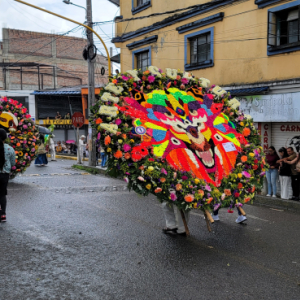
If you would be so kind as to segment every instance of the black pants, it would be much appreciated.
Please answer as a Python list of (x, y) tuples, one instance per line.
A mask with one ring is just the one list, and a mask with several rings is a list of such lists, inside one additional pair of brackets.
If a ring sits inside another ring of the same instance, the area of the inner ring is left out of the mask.
[(291, 178), (292, 180), (292, 184), (293, 196), (298, 198), (299, 196), (300, 180), (300, 174), (296, 175), (292, 175)]
[(0, 212), (0, 216), (2, 215), (6, 215), (6, 205), (7, 203), (6, 196), (0, 196), (0, 205), (1, 207)]
[(0, 216), (6, 214), (6, 205), (7, 201), (6, 199), (7, 191), (7, 187), (9, 178), (9, 174), (5, 173), (0, 173), (0, 209)]

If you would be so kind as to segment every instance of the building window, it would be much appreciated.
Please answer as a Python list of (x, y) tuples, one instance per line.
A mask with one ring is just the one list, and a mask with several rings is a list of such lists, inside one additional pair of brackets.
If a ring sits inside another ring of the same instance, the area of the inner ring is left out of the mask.
[(190, 70), (200, 69), (214, 66), (213, 57), (213, 28), (209, 28), (204, 30), (196, 32), (185, 36), (185, 70), (189, 71)]
[(150, 7), (151, 7), (151, 0), (132, 0), (132, 14), (135, 14), (140, 12)]
[(133, 52), (132, 51), (133, 59), (132, 65), (133, 69), (140, 69), (143, 71), (147, 70), (148, 67), (151, 66), (151, 47), (147, 47), (147, 48), (140, 49)]
[(296, 1), (268, 10), (268, 55), (271, 55), (299, 50), (300, 50), (300, 1)]

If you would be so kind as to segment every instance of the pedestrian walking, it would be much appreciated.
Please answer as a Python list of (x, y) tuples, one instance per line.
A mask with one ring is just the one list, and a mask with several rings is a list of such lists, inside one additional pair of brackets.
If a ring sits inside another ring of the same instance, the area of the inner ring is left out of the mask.
[(279, 171), (279, 178), (281, 190), (281, 198), (284, 199), (289, 199), (289, 191), (291, 184), (291, 169), (289, 165), (284, 161), (288, 156), (287, 149), (283, 147), (281, 148), (280, 148), (278, 152), (281, 159), (278, 161), (276, 162), (280, 164)]
[(292, 180), (293, 196), (291, 200), (299, 201), (300, 180), (300, 152), (299, 152), (295, 159), (291, 161), (288, 160), (289, 158), (286, 159), (286, 162), (292, 166), (291, 170), (296, 172), (296, 175), (292, 175)]
[[(298, 200), (299, 196), (299, 184), (300, 186), (299, 178), (299, 174), (296, 170), (296, 162), (297, 154), (294, 150), (293, 147), (288, 147), (287, 150), (288, 156), (289, 157), (284, 160), (290, 165), (291, 175), (291, 182), (293, 193), (292, 199), (291, 197), (290, 200)], [(293, 163), (289, 163), (293, 161), (295, 162)]]
[(279, 165), (277, 162), (280, 159), (274, 147), (272, 146), (270, 146), (268, 150), (268, 154), (266, 156), (266, 161), (269, 165), (271, 167), (267, 170), (266, 174), (268, 185), (268, 192), (267, 196), (271, 196), (272, 194), (276, 199), (276, 191), (277, 193), (276, 182), (278, 177), (278, 173)]
[(35, 161), (35, 165), (38, 166), (45, 166), (49, 163), (48, 162), (46, 154), (47, 152), (45, 148), (44, 141), (44, 136), (42, 135), (40, 135), (39, 141), (40, 139), (40, 144), (38, 148), (37, 153), (38, 156)]
[(4, 129), (0, 129), (0, 222), (6, 222), (6, 214), (7, 198), (6, 200), (7, 192), (7, 187), (11, 170), (15, 165), (15, 152), (13, 148), (5, 143), (6, 137), (7, 139), (7, 134), (5, 130)]
[(55, 143), (53, 139), (56, 136), (52, 135), (51, 134), (49, 141), (49, 148), (51, 156), (51, 161), (56, 161), (56, 154), (55, 147)]
[[(167, 234), (170, 233), (177, 233), (177, 234), (182, 236), (186, 236), (186, 233), (184, 224), (181, 215), (180, 211), (177, 206), (171, 204), (167, 202), (162, 202), (162, 207), (164, 214), (166, 222), (166, 227), (163, 228), (163, 232)], [(189, 212), (185, 211), (184, 213), (187, 224), (188, 224), (189, 218)]]
[[(247, 220), (246, 216), (242, 215), (242, 214), (239, 208), (237, 206), (236, 209), (237, 207), (238, 217), (235, 222), (238, 224), (240, 224), (246, 221)], [(214, 221), (218, 221), (220, 220), (219, 215), (219, 209), (217, 209), (213, 211), (212, 216), (212, 217)]]

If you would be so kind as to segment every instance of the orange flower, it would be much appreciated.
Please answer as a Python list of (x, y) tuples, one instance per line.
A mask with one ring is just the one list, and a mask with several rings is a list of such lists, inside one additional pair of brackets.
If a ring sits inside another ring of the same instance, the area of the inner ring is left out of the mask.
[(198, 192), (199, 195), (204, 196), (204, 191), (201, 189), (199, 189)]
[(248, 156), (242, 156), (241, 159), (242, 162), (246, 162), (248, 158), (246, 157)]
[(125, 139), (127, 138), (127, 135), (126, 134), (122, 134), (122, 138)]
[(129, 160), (131, 156), (130, 153), (125, 153), (124, 158), (128, 160), (128, 158)]
[(169, 82), (167, 85), (167, 89), (169, 89), (171, 86), (172, 82)]
[(256, 166), (255, 164), (253, 167), (254, 170), (257, 170), (258, 168), (257, 164)]
[(254, 193), (256, 188), (254, 187), (256, 186), (253, 186), (251, 192)]
[(122, 151), (118, 150), (114, 155), (114, 157), (118, 159), (122, 157), (123, 155)]
[(224, 192), (226, 196), (230, 196), (231, 194), (231, 190), (227, 189), (225, 189)]
[(184, 197), (185, 201), (189, 203), (193, 201), (194, 200), (194, 196), (191, 194), (189, 194)]
[(159, 187), (155, 189), (155, 193), (160, 193), (162, 190), (162, 188), (159, 188)]
[(147, 77), (146, 76), (142, 76), (142, 80), (145, 81), (147, 80)]
[(242, 189), (243, 188), (243, 184), (242, 183), (238, 183), (238, 187), (237, 185), (238, 189)]
[(214, 197), (211, 197), (207, 199), (207, 204), (210, 204), (212, 202), (213, 198)]
[(148, 70), (146, 70), (146, 72), (145, 70), (143, 74), (147, 75), (151, 72)]
[(111, 142), (111, 137), (110, 136), (106, 136), (104, 140), (105, 145), (109, 145)]
[(166, 183), (166, 178), (160, 178), (160, 182), (164, 183), (165, 181)]
[(246, 197), (244, 200), (244, 203), (246, 203), (250, 201), (252, 199), (250, 197)]
[(242, 133), (245, 137), (249, 136), (251, 132), (250, 129), (246, 127), (247, 128), (244, 128)]
[(97, 118), (99, 119), (96, 119), (95, 123), (97, 124), (101, 124), (103, 122), (101, 118)]
[(140, 166), (139, 168), (140, 170), (144, 170), (146, 168), (144, 166)]
[(115, 79), (113, 80), (112, 81), (113, 84), (117, 84), (119, 82)]
[(182, 189), (182, 186), (179, 182), (176, 186), (176, 190), (178, 191)]
[(19, 147), (22, 145), (19, 143), (17, 143), (16, 146)]

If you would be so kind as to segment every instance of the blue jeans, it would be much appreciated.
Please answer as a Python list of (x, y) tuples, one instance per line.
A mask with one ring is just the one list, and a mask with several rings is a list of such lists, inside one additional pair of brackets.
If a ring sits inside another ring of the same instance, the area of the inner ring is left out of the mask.
[(101, 152), (100, 155), (101, 153), (101, 167), (105, 167), (106, 162), (107, 158), (107, 156), (105, 152)]
[(278, 169), (270, 169), (266, 171), (266, 176), (268, 184), (268, 194), (271, 195), (273, 190), (273, 195), (276, 195), (277, 190), (276, 187), (276, 183), (278, 176)]

